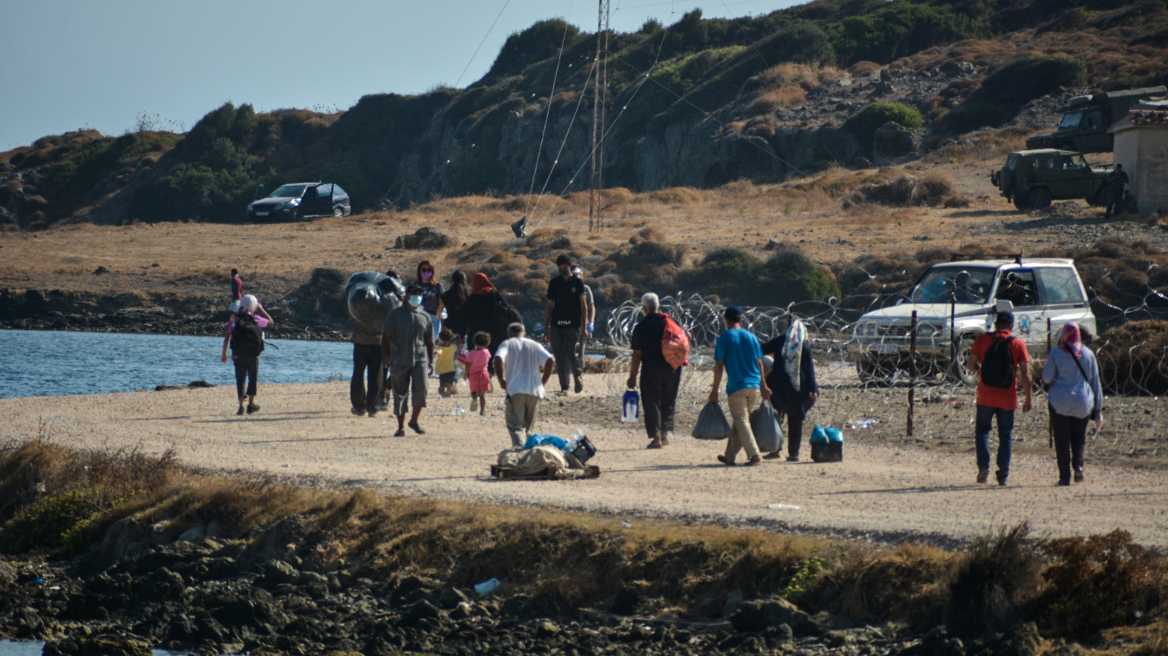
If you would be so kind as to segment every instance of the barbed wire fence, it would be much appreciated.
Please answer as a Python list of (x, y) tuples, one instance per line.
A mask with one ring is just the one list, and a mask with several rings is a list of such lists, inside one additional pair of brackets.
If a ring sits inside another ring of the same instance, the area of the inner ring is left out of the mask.
[[(934, 443), (972, 438), (976, 403), (976, 380), (965, 368), (969, 342), (924, 338), (924, 320), (918, 321), (915, 341), (911, 329), (896, 329), (860, 339), (854, 333), (861, 316), (871, 310), (894, 306), (907, 298), (899, 293), (800, 303), (784, 307), (741, 307), (744, 325), (763, 343), (784, 333), (792, 316), (802, 320), (807, 328), (821, 397), (808, 418), (808, 424), (837, 426), (856, 438)], [(1168, 301), (1151, 288), (1139, 303), (1123, 308), (1095, 296), (1090, 303), (1100, 336), (1089, 345), (1098, 357), (1105, 394), (1103, 430), (1089, 429), (1089, 448), (1094, 458), (1125, 459), (1168, 456), (1168, 332), (1145, 323), (1140, 330), (1125, 331), (1130, 320), (1168, 318)], [(661, 309), (684, 327), (691, 336), (691, 364), (683, 374), (678, 403), (678, 432), (687, 434), (712, 385), (713, 345), (723, 330), (723, 304), (696, 295), (661, 298)], [(1035, 320), (1024, 337), (1032, 356), (1033, 412), (1017, 413), (1014, 440), (1020, 445), (1047, 446), (1049, 437), (1049, 411), (1040, 371), (1050, 346), (1056, 346), (1059, 323)], [(631, 331), (641, 317), (640, 301), (628, 301), (609, 313), (607, 321), (607, 390), (616, 397), (626, 389)]]

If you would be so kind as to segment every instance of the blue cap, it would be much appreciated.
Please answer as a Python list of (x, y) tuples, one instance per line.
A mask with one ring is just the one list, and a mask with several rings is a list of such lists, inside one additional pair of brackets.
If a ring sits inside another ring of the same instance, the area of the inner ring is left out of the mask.
[(742, 314), (741, 310), (735, 306), (731, 306), (726, 308), (723, 315), (725, 319), (732, 320), (737, 320), (741, 318)]
[(1012, 312), (1006, 311), (996, 313), (995, 325), (1014, 325), (1014, 316)]

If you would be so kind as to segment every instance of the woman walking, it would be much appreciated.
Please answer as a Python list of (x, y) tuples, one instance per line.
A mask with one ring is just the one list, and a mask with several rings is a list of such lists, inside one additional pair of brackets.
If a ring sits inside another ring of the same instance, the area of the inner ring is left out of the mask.
[(465, 304), (471, 293), (466, 274), (460, 270), (455, 270), (451, 275), (451, 287), (441, 294), (437, 313), (439, 317), (445, 309), (447, 316), (444, 322), (444, 326), (450, 329), (454, 335), (454, 340), (461, 352), (464, 342), (464, 337), (467, 332), (467, 321), (465, 309)]
[(438, 342), (438, 336), (442, 326), (439, 309), (441, 302), (441, 297), (444, 291), (443, 285), (439, 282), (433, 266), (429, 260), (424, 260), (419, 263), (416, 272), (416, 283), (422, 290), (422, 309), (430, 315), (434, 333), (433, 338), (434, 342)]
[[(260, 407), (254, 402), (257, 394), (258, 358), (264, 349), (263, 330), (272, 325), (271, 318), (263, 309), (255, 295), (248, 294), (242, 297), (239, 310), (226, 325), (221, 357), (223, 364), (228, 361), (228, 345), (232, 350), (231, 358), (234, 364), (238, 401), (237, 415), (252, 414), (259, 411)], [(258, 310), (261, 316), (256, 316)]]
[[(792, 318), (789, 328), (784, 334), (769, 341), (761, 347), (764, 355), (773, 355), (774, 363), (767, 381), (773, 393), (770, 400), (773, 407), (780, 416), (785, 414), (787, 418), (787, 461), (798, 461), (802, 438), (802, 428), (807, 412), (818, 399), (818, 389), (813, 360), (807, 338), (806, 328), (800, 320)], [(778, 459), (782, 454), (777, 450), (763, 457), (769, 459)]]
[(1102, 407), (1103, 399), (1097, 359), (1092, 351), (1083, 345), (1079, 327), (1073, 323), (1066, 323), (1060, 333), (1058, 344), (1047, 359), (1042, 374), (1043, 381), (1047, 385), (1051, 424), (1059, 476), (1058, 486), (1070, 486), (1073, 477), (1074, 482), (1082, 482), (1087, 428), (1090, 419), (1096, 419), (1098, 431), (1102, 426)]
[(466, 324), (466, 335), (473, 335), (479, 332), (485, 332), (492, 338), (488, 349), (493, 356), (497, 347), (506, 338), (506, 326), (504, 325), (501, 333), (498, 324), (501, 323), (496, 315), (500, 307), (507, 303), (501, 294), (490, 282), (486, 274), (480, 272), (474, 275), (471, 282), (471, 296), (467, 298), (463, 307)]

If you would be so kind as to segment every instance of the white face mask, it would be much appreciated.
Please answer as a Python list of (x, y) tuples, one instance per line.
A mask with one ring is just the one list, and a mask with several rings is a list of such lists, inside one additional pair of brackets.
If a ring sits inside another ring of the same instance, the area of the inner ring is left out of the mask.
[(409, 304), (414, 307), (419, 307), (422, 303), (422, 295), (411, 295), (409, 298)]

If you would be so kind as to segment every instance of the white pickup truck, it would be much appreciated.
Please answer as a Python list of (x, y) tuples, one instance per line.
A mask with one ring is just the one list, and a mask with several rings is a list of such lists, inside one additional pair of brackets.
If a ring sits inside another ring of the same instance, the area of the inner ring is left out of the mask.
[(1047, 351), (1049, 325), (1050, 343), (1055, 343), (1064, 323), (1074, 322), (1094, 334), (1097, 327), (1081, 280), (1071, 259), (1037, 258), (1024, 260), (1020, 257), (1015, 260), (968, 260), (937, 264), (928, 269), (908, 295), (893, 306), (865, 313), (854, 325), (848, 352), (862, 381), (886, 381), (908, 374), (912, 355), (910, 348), (910, 327), (913, 310), (917, 312), (916, 365), (919, 378), (946, 378), (972, 384), (977, 380), (966, 368), (970, 346), (977, 336), (990, 330), (997, 310), (1009, 308), (1015, 315), (1014, 334), (1025, 342), (1033, 357), (1043, 357)]

